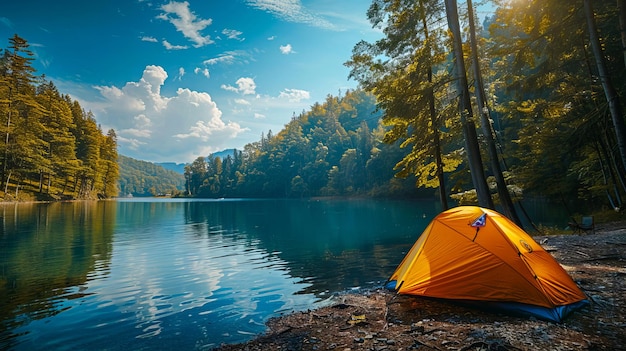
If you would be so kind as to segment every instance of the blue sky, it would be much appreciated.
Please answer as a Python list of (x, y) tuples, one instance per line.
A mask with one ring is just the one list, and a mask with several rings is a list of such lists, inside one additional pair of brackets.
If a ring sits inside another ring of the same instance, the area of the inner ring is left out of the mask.
[(317, 102), (323, 102), (328, 94), (334, 95), (356, 87), (356, 82), (347, 80), (348, 69), (342, 64), (350, 58), (352, 47), (360, 40), (374, 41), (382, 35), (371, 27), (365, 15), (370, 0), (192, 0), (182, 1), (124, 0), (95, 1), (61, 0), (56, 1), (9, 1), (2, 5), (0, 16), (0, 42), (3, 49), (9, 47), (8, 39), (16, 34), (27, 40), (35, 54), (37, 74), (44, 74), (64, 93), (79, 101), (84, 108), (92, 111), (105, 132), (112, 127), (117, 133), (120, 153), (137, 159), (156, 162), (190, 162), (197, 157), (228, 148), (241, 148), (247, 143), (260, 140), (261, 133), (278, 132), (291, 118)]

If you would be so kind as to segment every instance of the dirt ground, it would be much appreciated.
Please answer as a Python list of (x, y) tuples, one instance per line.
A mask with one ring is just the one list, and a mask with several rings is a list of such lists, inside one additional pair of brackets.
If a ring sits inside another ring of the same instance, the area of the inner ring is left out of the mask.
[(590, 305), (571, 314), (563, 323), (557, 324), (532, 318), (516, 317), (473, 309), (438, 300), (399, 295), (382, 289), (362, 293), (337, 296), (331, 305), (314, 310), (296, 313), (269, 320), (267, 333), (247, 343), (234, 345), (221, 345), (219, 351), (247, 350), (372, 350), (376, 351), (413, 350), (626, 350), (626, 221), (598, 226), (595, 232), (580, 235), (536, 236), (535, 240), (548, 250), (567, 271), (589, 298)]

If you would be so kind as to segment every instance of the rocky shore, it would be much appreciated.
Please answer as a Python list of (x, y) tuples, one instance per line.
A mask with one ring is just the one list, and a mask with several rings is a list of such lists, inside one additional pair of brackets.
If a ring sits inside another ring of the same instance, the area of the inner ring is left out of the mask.
[(548, 250), (567, 271), (586, 294), (591, 302), (589, 306), (570, 315), (563, 323), (557, 324), (529, 318), (511, 316), (469, 308), (444, 301), (410, 296), (403, 296), (381, 289), (358, 294), (337, 295), (334, 302), (323, 308), (296, 313), (269, 320), (267, 333), (246, 343), (218, 347), (220, 351), (251, 350), (389, 350), (565, 350), (626, 350), (626, 222), (616, 222), (597, 227), (595, 231), (582, 235), (539, 236), (534, 239)]

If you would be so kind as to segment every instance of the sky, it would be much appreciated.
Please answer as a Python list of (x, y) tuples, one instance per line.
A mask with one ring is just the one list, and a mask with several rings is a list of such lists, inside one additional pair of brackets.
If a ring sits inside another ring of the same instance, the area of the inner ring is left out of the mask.
[(270, 130), (276, 135), (293, 116), (309, 110), (311, 105), (356, 87), (358, 82), (348, 79), (349, 69), (343, 65), (350, 58), (353, 46), (361, 40), (372, 42), (383, 36), (380, 31), (372, 28), (366, 17), (369, 0), (214, 0), (161, 1), (153, 0), (64, 0), (7, 1), (0, 12), (0, 44), (2, 49), (8, 48), (10, 39), (15, 34), (27, 40), (35, 56), (34, 68), (55, 84), (61, 93), (69, 95), (87, 111), (91, 111), (104, 133), (113, 128), (118, 138), (118, 153), (144, 161), (187, 163), (201, 156), (231, 148), (242, 149), (245, 144), (257, 141)]

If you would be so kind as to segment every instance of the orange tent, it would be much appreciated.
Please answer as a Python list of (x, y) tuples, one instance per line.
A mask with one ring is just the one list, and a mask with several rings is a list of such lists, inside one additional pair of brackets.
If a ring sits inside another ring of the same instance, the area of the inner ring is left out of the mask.
[(526, 233), (507, 218), (492, 210), (471, 206), (462, 206), (440, 213), (426, 228), (391, 277), (389, 286), (396, 289), (398, 293), (468, 301), (488, 301), (497, 303), (497, 307), (516, 311), (559, 322), (570, 311), (587, 303), (586, 297), (559, 263)]

